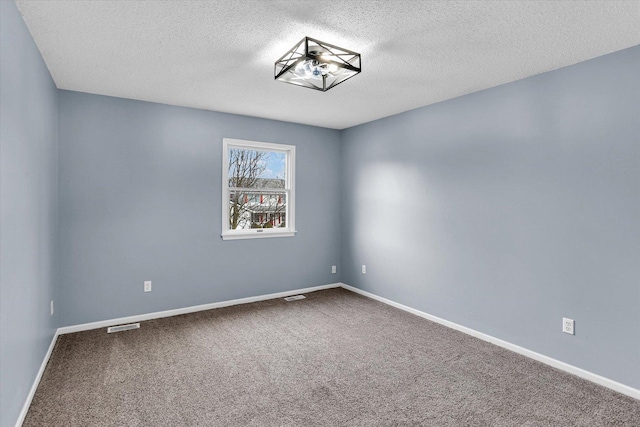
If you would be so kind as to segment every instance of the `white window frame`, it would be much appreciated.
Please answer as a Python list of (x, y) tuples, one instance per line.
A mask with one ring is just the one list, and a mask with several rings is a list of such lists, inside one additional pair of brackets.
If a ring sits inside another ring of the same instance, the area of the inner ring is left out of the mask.
[[(222, 173), (222, 232), (221, 236), (223, 240), (281, 237), (290, 237), (296, 234), (295, 224), (295, 146), (282, 144), (223, 138)], [(230, 190), (242, 190), (241, 188), (229, 188), (229, 150), (233, 148), (286, 153), (286, 170), (285, 189), (278, 191), (286, 194), (286, 210), (285, 219), (286, 227), (248, 229), (242, 230), (230, 230), (229, 225), (229, 206)]]

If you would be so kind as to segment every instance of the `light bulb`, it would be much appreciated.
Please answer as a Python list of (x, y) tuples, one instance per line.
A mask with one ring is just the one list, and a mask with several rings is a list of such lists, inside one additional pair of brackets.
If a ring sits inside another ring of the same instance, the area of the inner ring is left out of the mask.
[(305, 79), (322, 79), (323, 75), (326, 75), (328, 71), (327, 65), (317, 61), (309, 60), (304, 61), (304, 62), (297, 64), (293, 72), (298, 76)]
[(308, 61), (305, 66), (305, 68), (307, 72), (307, 77), (311, 78), (313, 77), (317, 77), (318, 73), (317, 67), (313, 65), (314, 64), (310, 61)]

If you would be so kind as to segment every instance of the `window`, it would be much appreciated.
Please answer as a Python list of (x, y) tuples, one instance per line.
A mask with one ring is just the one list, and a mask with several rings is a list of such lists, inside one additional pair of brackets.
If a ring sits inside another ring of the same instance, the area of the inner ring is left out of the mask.
[(237, 239), (291, 236), (295, 235), (294, 190), (295, 146), (230, 139), (224, 138), (223, 142), (222, 239)]

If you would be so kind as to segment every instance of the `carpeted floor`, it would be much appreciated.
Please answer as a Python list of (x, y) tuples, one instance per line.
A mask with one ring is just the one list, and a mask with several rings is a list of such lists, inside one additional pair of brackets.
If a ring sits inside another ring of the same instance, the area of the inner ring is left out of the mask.
[(141, 329), (109, 334), (103, 329), (60, 336), (23, 426), (471, 426), (638, 426), (640, 422), (640, 402), (485, 342), (342, 289), (333, 289), (307, 294), (307, 299), (288, 303), (280, 299), (143, 322)]

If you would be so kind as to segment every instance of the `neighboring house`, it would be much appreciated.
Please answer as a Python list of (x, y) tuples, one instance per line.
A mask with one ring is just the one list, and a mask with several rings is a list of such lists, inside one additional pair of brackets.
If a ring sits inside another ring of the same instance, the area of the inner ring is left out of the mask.
[[(238, 209), (240, 216), (236, 229), (284, 227), (285, 225), (287, 208), (285, 194), (272, 191), (275, 190), (284, 189), (285, 184), (284, 179), (279, 179), (257, 178), (253, 187), (255, 191), (232, 194), (230, 196), (230, 210)], [(261, 189), (268, 190), (264, 192), (260, 192)]]

